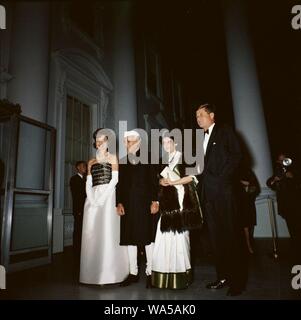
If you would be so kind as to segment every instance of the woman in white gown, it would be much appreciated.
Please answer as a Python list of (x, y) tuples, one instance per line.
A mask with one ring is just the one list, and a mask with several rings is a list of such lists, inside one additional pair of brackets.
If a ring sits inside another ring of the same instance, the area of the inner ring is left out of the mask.
[(94, 145), (96, 149), (96, 159), (91, 159), (88, 164), (88, 172), (86, 186), (87, 197), (84, 208), (80, 270), (80, 282), (87, 284), (97, 284), (101, 285), (106, 284), (120, 283), (129, 275), (129, 264), (128, 255), (126, 247), (119, 245), (120, 237), (120, 218), (117, 214), (115, 206), (115, 187), (118, 181), (118, 164), (116, 156), (111, 154), (107, 151), (108, 147), (108, 137), (98, 129), (93, 135), (95, 141)]
[(197, 181), (195, 176), (185, 176), (185, 166), (181, 165), (181, 161), (182, 153), (176, 150), (174, 141), (172, 137), (165, 136), (163, 139), (163, 148), (169, 155), (169, 159), (168, 164), (161, 173), (163, 177), (160, 181), (161, 188), (159, 197), (160, 217), (157, 227), (156, 235), (153, 254), (152, 275), (152, 286), (158, 288), (181, 289), (187, 288), (191, 282), (190, 241), (189, 234), (189, 230), (201, 227), (203, 222), (202, 214), (196, 190)]

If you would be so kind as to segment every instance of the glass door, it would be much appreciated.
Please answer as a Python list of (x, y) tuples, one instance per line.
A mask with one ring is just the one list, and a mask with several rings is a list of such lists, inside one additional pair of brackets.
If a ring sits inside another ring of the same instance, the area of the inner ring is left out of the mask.
[(14, 115), (7, 121), (2, 122), (1, 126), (6, 129), (4, 135), (2, 130), (3, 140), (1, 154), (4, 159), (4, 169), (3, 190), (1, 200), (3, 204), (1, 221), (2, 225), (1, 240), (1, 264), (10, 272), (50, 263), (52, 251), (53, 185), (55, 144), (55, 129), (47, 125), (19, 115)]

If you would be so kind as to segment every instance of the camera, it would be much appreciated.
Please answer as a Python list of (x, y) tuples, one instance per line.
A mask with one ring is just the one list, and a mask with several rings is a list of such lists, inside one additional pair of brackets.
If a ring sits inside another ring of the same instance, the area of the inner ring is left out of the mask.
[(293, 162), (291, 158), (284, 158), (282, 161), (281, 165), (280, 163), (276, 170), (276, 174), (275, 175), (280, 178), (282, 178), (285, 174), (287, 172), (288, 168)]
[(293, 160), (292, 162), (292, 159), (288, 158), (284, 158), (286, 159), (283, 159), (282, 163), (283, 167), (287, 168), (288, 167), (292, 164)]

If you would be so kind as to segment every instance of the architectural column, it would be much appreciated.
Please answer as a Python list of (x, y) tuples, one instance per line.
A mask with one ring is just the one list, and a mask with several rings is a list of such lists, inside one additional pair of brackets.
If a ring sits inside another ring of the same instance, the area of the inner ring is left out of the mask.
[(0, 99), (7, 99), (7, 86), (8, 82), (12, 79), (12, 76), (8, 73), (8, 69), (10, 52), (10, 41), (12, 26), (12, 11), (13, 5), (7, 1), (1, 1), (1, 5), (3, 5), (5, 9), (6, 17), (6, 28), (0, 31)]
[[(48, 76), (49, 54), (49, 3), (45, 2), (16, 2), (14, 7), (11, 37), (11, 45), (9, 65), (9, 72), (13, 78), (8, 84), (7, 96), (10, 101), (21, 105), (23, 115), (41, 122), (46, 122), (48, 94)], [(44, 130), (31, 125), (22, 123), (20, 130), (20, 138), (18, 152), (17, 187), (43, 188), (45, 164), (45, 148), (46, 138)]]
[(135, 69), (134, 48), (132, 28), (132, 4), (128, 1), (121, 1), (112, 3), (113, 15), (112, 27), (113, 31), (112, 54), (112, 70), (114, 91), (113, 94), (113, 101), (115, 121), (115, 128), (118, 129), (118, 121), (122, 120), (127, 122), (128, 131), (137, 127), (137, 113), (136, 90)]
[[(9, 61), (9, 73), (12, 77), (7, 86), (7, 97), (10, 102), (20, 104), (22, 109), (22, 115), (44, 123), (47, 121), (47, 116), (49, 69), (50, 7), (49, 2), (15, 2), (12, 15), (11, 43)], [(21, 121), (17, 157), (16, 184), (17, 188), (46, 189), (45, 180), (50, 162), (48, 151), (45, 146), (49, 147), (49, 140), (44, 129)], [(14, 234), (11, 241), (16, 248), (29, 246), (31, 247), (45, 245), (48, 239), (46, 208), (47, 202), (42, 196), (30, 195), (20, 195), (15, 199), (14, 210)], [(30, 209), (30, 215), (27, 214)]]
[(22, 114), (26, 116), (42, 122), (46, 121), (48, 86), (49, 45), (49, 2), (16, 2), (13, 15), (13, 29), (11, 35), (10, 65), (9, 72), (13, 77), (8, 86), (8, 98), (11, 102), (20, 104), (22, 108)]
[[(247, 18), (245, 14), (245, 5), (242, 1), (236, 0), (224, 0), (223, 4), (228, 62), (233, 104), (235, 123), (237, 130), (241, 135), (251, 155), (253, 164), (253, 170), (261, 186), (261, 193), (258, 199), (257, 204), (258, 223), (257, 232), (258, 236), (271, 236), (270, 224), (267, 207), (267, 198), (273, 194), (270, 189), (266, 187), (266, 181), (272, 174), (272, 165), (266, 125), (259, 84), (254, 55), (248, 32)], [(284, 223), (277, 218), (279, 235), (286, 235), (286, 231), (284, 228)]]

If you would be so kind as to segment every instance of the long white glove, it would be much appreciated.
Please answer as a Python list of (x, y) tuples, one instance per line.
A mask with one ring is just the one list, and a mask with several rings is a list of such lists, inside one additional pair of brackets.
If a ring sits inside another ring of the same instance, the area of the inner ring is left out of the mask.
[(100, 195), (96, 193), (92, 185), (93, 185), (92, 180), (92, 176), (90, 175), (87, 176), (86, 187), (86, 191), (87, 197), (90, 203), (96, 206), (102, 206), (106, 200), (108, 196), (112, 193), (115, 187), (118, 182), (118, 171), (112, 171), (112, 176), (111, 180), (107, 186), (107, 187), (104, 192)]
[(107, 186), (106, 190), (99, 196), (101, 197), (95, 197), (96, 205), (102, 206), (113, 191), (118, 182), (118, 171), (112, 171), (112, 176), (111, 180)]
[(87, 199), (88, 199), (90, 203), (94, 205), (95, 204), (95, 200), (94, 195), (95, 191), (93, 190), (92, 175), (87, 175), (86, 180), (86, 191)]

